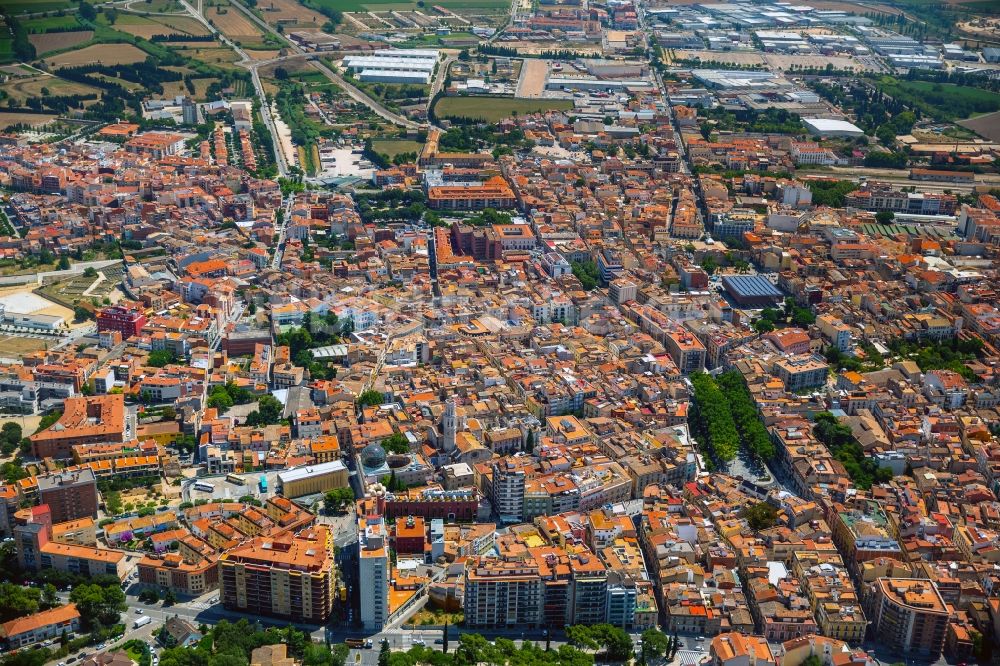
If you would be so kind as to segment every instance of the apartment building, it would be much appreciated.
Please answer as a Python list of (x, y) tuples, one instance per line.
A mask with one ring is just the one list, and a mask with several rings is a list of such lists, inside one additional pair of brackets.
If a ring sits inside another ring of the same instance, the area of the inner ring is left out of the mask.
[(65, 633), (68, 637), (80, 629), (80, 614), (74, 604), (67, 604), (55, 608), (19, 618), (0, 624), (0, 643), (8, 650), (14, 650), (46, 640), (59, 638)]
[(100, 310), (97, 314), (97, 324), (99, 332), (114, 331), (121, 333), (122, 339), (126, 340), (140, 333), (146, 322), (146, 318), (143, 312), (137, 308), (125, 306), (110, 306)]
[(851, 341), (851, 328), (838, 318), (828, 314), (824, 314), (817, 317), (816, 322), (817, 327), (826, 339), (842, 353), (850, 351)]
[(946, 604), (932, 581), (907, 578), (878, 578), (874, 586), (874, 633), (878, 642), (896, 653), (911, 657), (935, 660), (941, 655), (950, 614)]
[(480, 185), (443, 185), (429, 187), (427, 194), (429, 206), (434, 209), (443, 210), (482, 210), (487, 208), (502, 209), (514, 208), (516, 201), (514, 194), (507, 182), (501, 176), (494, 176)]
[(481, 628), (534, 628), (543, 624), (543, 607), (544, 585), (535, 561), (506, 561), (491, 557), (475, 559), (466, 566), (464, 577), (465, 586), (464, 609), (466, 626)]
[(274, 537), (256, 537), (224, 553), (219, 560), (219, 575), (221, 580), (222, 602), (227, 609), (247, 613), (286, 618), (290, 620), (319, 624), (326, 622), (332, 612), (336, 576), (330, 531), (319, 525), (294, 535), (286, 534)]
[(364, 581), (360, 591), (360, 620), (366, 629), (380, 630), (389, 620), (389, 587), (390, 577), (388, 533), (384, 518), (375, 514), (359, 519), (359, 580)]
[(193, 558), (177, 553), (170, 553), (162, 555), (145, 555), (137, 565), (140, 584), (153, 586), (160, 589), (168, 589), (177, 594), (189, 596), (198, 596), (219, 587), (219, 573), (218, 560), (214, 557), (205, 559), (201, 557)]
[(123, 395), (114, 395), (70, 397), (64, 401), (63, 413), (57, 422), (48, 429), (30, 436), (32, 454), (38, 458), (50, 458), (64, 459), (72, 457), (72, 446), (80, 444), (118, 443), (125, 441), (126, 418)]
[(128, 560), (122, 551), (55, 541), (54, 533), (75, 535), (75, 530), (57, 530), (53, 524), (49, 506), (43, 505), (20, 510), (15, 515), (14, 537), (19, 567), (34, 571), (50, 569), (87, 576), (112, 575), (124, 580), (127, 573)]
[(524, 505), (527, 476), (525, 470), (508, 460), (503, 461), (492, 465), (492, 477), (489, 488), (491, 492), (489, 493), (490, 499), (496, 513), (504, 523), (513, 523), (521, 521), (524, 511)]
[(51, 475), (37, 477), (39, 500), (39, 504), (47, 504), (51, 510), (52, 522), (59, 523), (85, 517), (97, 518), (98, 496), (95, 472), (88, 468), (79, 468), (71, 471), (67, 470)]
[(665, 337), (664, 343), (674, 362), (681, 371), (686, 373), (697, 372), (705, 369), (706, 349), (699, 339), (685, 329), (677, 329), (668, 333)]
[(951, 194), (904, 192), (883, 185), (873, 184), (866, 188), (857, 190), (846, 195), (844, 206), (874, 211), (887, 211), (910, 214), (929, 215), (950, 215), (955, 212), (957, 205), (957, 198)]
[(824, 386), (828, 372), (828, 365), (817, 358), (809, 356), (801, 356), (790, 358), (780, 358), (774, 361), (771, 372), (783, 382), (786, 390), (793, 392)]

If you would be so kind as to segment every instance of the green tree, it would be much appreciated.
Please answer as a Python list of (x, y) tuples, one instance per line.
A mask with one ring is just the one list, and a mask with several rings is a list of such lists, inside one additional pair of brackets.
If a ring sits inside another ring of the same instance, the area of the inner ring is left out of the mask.
[(83, 584), (75, 586), (70, 595), (70, 601), (76, 604), (84, 626), (91, 629), (111, 626), (119, 622), (121, 613), (126, 610), (125, 596), (120, 587), (116, 584), (105, 587), (95, 584)]
[(378, 666), (389, 666), (392, 653), (388, 641), (384, 638), (380, 647), (378, 659)]
[(0, 622), (6, 622), (13, 619), (38, 612), (40, 604), (41, 592), (36, 588), (27, 588), (11, 583), (5, 582), (0, 584)]
[(73, 307), (74, 317), (74, 321), (78, 323), (90, 319), (94, 319), (95, 317), (94, 313), (89, 309), (79, 304)]
[(668, 653), (670, 640), (663, 632), (656, 628), (650, 628), (643, 632), (641, 636), (642, 643), (641, 652), (642, 663), (647, 664), (661, 658), (665, 657)]
[(233, 406), (234, 402), (230, 395), (223, 386), (216, 386), (210, 393), (207, 403), (209, 407), (217, 409), (221, 413), (223, 413)]
[(69, 258), (63, 254), (58, 261), (57, 266), (57, 270), (69, 270), (70, 266)]
[(164, 594), (164, 605), (168, 606), (173, 605), (177, 602), (177, 598), (175, 592), (169, 587)]
[(573, 274), (580, 282), (585, 291), (591, 291), (598, 287), (599, 281), (599, 272), (596, 263), (590, 259), (586, 261), (579, 261), (571, 262), (571, 266)]
[(706, 453), (721, 461), (726, 462), (733, 460), (739, 448), (739, 438), (727, 400), (713, 378), (704, 372), (691, 374), (690, 380), (694, 390), (690, 421), (696, 438), (704, 448)]
[(281, 402), (269, 394), (262, 396), (258, 403), (257, 409), (249, 413), (246, 420), (246, 425), (256, 427), (276, 424), (280, 420), (282, 412), (284, 408)]
[(894, 213), (891, 211), (878, 211), (875, 216), (876, 222), (880, 224), (888, 224), (892, 222), (894, 218)]
[(149, 353), (147, 360), (147, 365), (154, 367), (160, 368), (173, 363), (177, 363), (177, 358), (173, 352), (169, 350), (154, 350)]
[(376, 390), (366, 390), (358, 396), (356, 401), (359, 408), (362, 408), (370, 406), (377, 406), (383, 404), (384, 400), (384, 397), (382, 393)]
[(13, 421), (6, 421), (0, 429), (0, 452), (4, 455), (10, 455), (16, 451), (23, 437), (23, 433), (21, 425)]
[(745, 519), (752, 530), (759, 531), (773, 527), (777, 521), (777, 510), (773, 506), (766, 502), (759, 502), (743, 509), (740, 516)]
[(402, 433), (395, 433), (382, 441), (381, 444), (388, 454), (402, 454), (409, 453), (409, 446), (407, 438)]
[(51, 583), (45, 583), (42, 588), (41, 595), (41, 606), (47, 609), (61, 605), (58, 596), (56, 587)]
[(354, 500), (354, 494), (350, 487), (345, 488), (337, 488), (326, 492), (324, 496), (324, 508), (330, 512), (335, 512), (341, 510), (344, 505)]

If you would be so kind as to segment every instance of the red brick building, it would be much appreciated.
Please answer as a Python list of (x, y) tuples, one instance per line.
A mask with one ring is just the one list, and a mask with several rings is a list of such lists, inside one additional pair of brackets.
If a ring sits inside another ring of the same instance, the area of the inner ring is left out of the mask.
[(395, 537), (395, 549), (398, 554), (415, 554), (424, 555), (426, 539), (426, 525), (423, 516), (410, 516), (396, 518), (394, 531)]
[(122, 306), (112, 306), (101, 309), (97, 314), (98, 332), (115, 331), (120, 332), (124, 340), (139, 334), (146, 323), (146, 318), (142, 311), (134, 308)]

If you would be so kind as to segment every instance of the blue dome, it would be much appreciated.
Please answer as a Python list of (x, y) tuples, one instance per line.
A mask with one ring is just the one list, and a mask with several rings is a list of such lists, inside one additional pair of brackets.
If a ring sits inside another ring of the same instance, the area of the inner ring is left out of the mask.
[(375, 469), (380, 468), (386, 464), (387, 454), (379, 443), (374, 443), (365, 447), (361, 453), (361, 460), (363, 465), (370, 469)]

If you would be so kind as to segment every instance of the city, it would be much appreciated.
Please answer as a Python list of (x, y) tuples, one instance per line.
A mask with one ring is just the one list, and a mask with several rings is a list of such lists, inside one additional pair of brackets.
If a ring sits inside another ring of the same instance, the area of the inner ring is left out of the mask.
[(1000, 4), (971, 1), (766, 0), (733, 4), (676, 0), (178, 0), (9, 0), (0, 7), (0, 666), (594, 666), (963, 666), (1000, 661), (1000, 72)]

